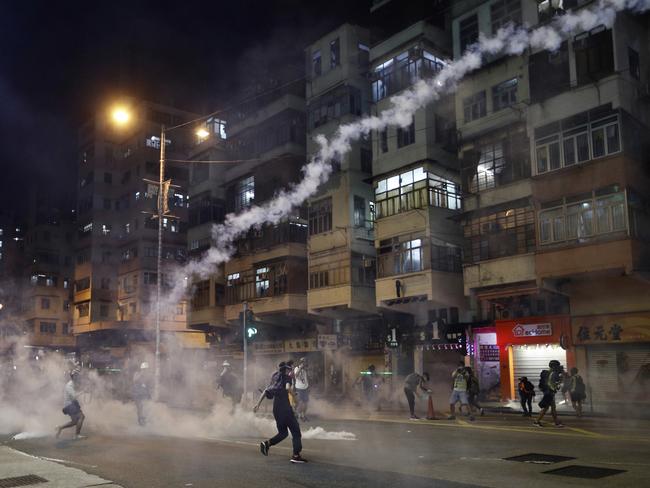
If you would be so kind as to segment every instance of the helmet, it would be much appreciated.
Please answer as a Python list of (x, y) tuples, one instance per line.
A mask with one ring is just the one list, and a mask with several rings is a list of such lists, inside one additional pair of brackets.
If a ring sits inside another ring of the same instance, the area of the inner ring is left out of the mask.
[(140, 366), (140, 369), (148, 369), (149, 367), (149, 366), (148, 362), (142, 362)]
[(80, 373), (80, 369), (78, 368), (74, 368), (70, 373), (70, 378), (74, 380), (74, 379), (78, 378)]
[(549, 363), (549, 368), (553, 369), (561, 366), (561, 363), (557, 360), (551, 360)]
[(224, 360), (224, 362), (222, 364), (223, 367), (229, 367), (232, 365), (226, 360)]
[(299, 359), (299, 363), (306, 363), (307, 361), (306, 357), (302, 357)]

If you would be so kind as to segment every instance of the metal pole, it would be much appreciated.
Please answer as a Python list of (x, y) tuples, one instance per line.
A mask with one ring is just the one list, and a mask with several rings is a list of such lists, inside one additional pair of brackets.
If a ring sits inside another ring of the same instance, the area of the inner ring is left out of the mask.
[(164, 208), (163, 195), (163, 184), (165, 161), (165, 126), (161, 125), (160, 150), (159, 184), (158, 195), (158, 242), (157, 265), (156, 309), (155, 332), (155, 350), (154, 373), (154, 400), (159, 401), (160, 373), (160, 323), (161, 313), (160, 306), (162, 279), (161, 271), (162, 255), (163, 210)]
[(247, 369), (248, 365), (247, 342), (246, 319), (248, 310), (248, 305), (246, 301), (243, 304), (242, 326), (243, 344), (243, 398), (244, 398), (243, 402), (246, 406), (247, 394)]

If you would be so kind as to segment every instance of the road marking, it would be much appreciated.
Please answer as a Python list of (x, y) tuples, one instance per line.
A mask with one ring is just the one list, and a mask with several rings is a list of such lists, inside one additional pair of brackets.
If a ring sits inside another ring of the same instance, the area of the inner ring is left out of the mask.
[(593, 437), (599, 438), (603, 438), (610, 437), (605, 434), (602, 434), (575, 427), (567, 427), (568, 429), (588, 436)]

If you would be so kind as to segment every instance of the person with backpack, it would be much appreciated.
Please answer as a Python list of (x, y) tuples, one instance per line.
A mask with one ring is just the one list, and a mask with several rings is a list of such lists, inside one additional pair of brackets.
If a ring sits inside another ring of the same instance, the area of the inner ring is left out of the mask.
[(523, 416), (528, 417), (532, 416), (532, 400), (535, 395), (534, 385), (529, 381), (527, 377), (519, 377), (518, 389), (520, 400), (522, 406), (523, 412)]
[(556, 392), (562, 388), (563, 380), (563, 368), (559, 361), (552, 359), (549, 363), (549, 370), (543, 370), (540, 374), (539, 389), (543, 392), (543, 397), (539, 404), (541, 410), (537, 418), (533, 424), (538, 427), (543, 427), (541, 422), (546, 413), (550, 409), (556, 427), (560, 428), (565, 426), (558, 420), (557, 415), (555, 397)]
[(241, 401), (243, 393), (243, 388), (238, 377), (232, 371), (231, 364), (226, 360), (222, 363), (223, 369), (217, 381), (217, 388), (221, 388), (224, 397), (229, 398), (232, 404), (231, 413), (234, 413), (236, 405), (238, 405)]
[(64, 415), (68, 415), (71, 419), (71, 421), (56, 428), (56, 438), (58, 438), (63, 430), (71, 427), (75, 427), (75, 439), (81, 439), (85, 436), (80, 435), (85, 418), (85, 417), (78, 400), (78, 392), (80, 384), (80, 372), (78, 369), (74, 369), (70, 374), (70, 381), (65, 385), (64, 392), (64, 407), (62, 411)]
[(478, 379), (476, 375), (473, 371), (471, 367), (466, 367), (468, 378), (468, 402), (470, 409), (475, 407), (482, 417), (484, 414), (484, 409), (479, 405), (478, 397), (480, 392), (480, 388)]
[(459, 410), (462, 416), (462, 412), (463, 406), (465, 406), (467, 410), (467, 415), (470, 421), (474, 421), (474, 417), (471, 414), (471, 410), (469, 405), (468, 390), (468, 375), (467, 370), (463, 362), (460, 362), (458, 368), (452, 373), (453, 387), (449, 402), (450, 404), (450, 415), (448, 416), (448, 420), (455, 420), (455, 404), (458, 402), (462, 403)]
[(264, 456), (268, 456), (270, 447), (282, 442), (288, 435), (288, 431), (291, 432), (293, 448), (293, 455), (289, 462), (302, 464), (308, 462), (301, 455), (302, 448), (300, 427), (289, 400), (289, 391), (292, 387), (292, 372), (291, 367), (282, 361), (278, 366), (278, 370), (272, 376), (270, 384), (262, 393), (253, 411), (257, 412), (264, 398), (273, 399), (273, 414), (276, 424), (278, 432), (274, 437), (260, 443), (260, 451)]
[(576, 411), (577, 417), (582, 417), (582, 403), (586, 397), (586, 386), (582, 377), (578, 373), (578, 368), (574, 367), (570, 370), (568, 389), (573, 408)]

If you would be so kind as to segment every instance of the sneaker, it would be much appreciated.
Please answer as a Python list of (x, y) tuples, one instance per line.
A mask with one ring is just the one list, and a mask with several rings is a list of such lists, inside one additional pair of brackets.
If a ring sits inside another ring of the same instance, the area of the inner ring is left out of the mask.
[(264, 456), (268, 456), (270, 446), (268, 441), (264, 441), (260, 443), (260, 451)]
[(454, 420), (457, 418), (453, 415), (449, 415), (447, 418), (447, 420)]
[(62, 430), (60, 427), (58, 427), (54, 430), (56, 430), (55, 438), (59, 439), (58, 438), (60, 437)]
[(76, 441), (77, 440), (85, 439), (88, 437), (84, 435), (79, 435), (81, 434), (75, 436)]
[(485, 413), (483, 408), (481, 408), (480, 411), (480, 415), (483, 416), (484, 416), (484, 412)]
[(411, 415), (410, 418), (410, 420), (417, 420), (421, 419), (419, 417), (415, 415)]
[(558, 422), (559, 423), (555, 423), (555, 427), (560, 428), (564, 428), (564, 425), (563, 424)]
[(540, 421), (535, 420), (533, 423), (534, 426), (542, 428), (543, 426)]
[(299, 455), (293, 455), (291, 459), (290, 458), (290, 462), (300, 464), (306, 463), (308, 462), (307, 460), (303, 458), (298, 454)]
[(474, 421), (475, 419), (476, 418), (472, 415), (470, 415), (469, 418), (470, 421)]

